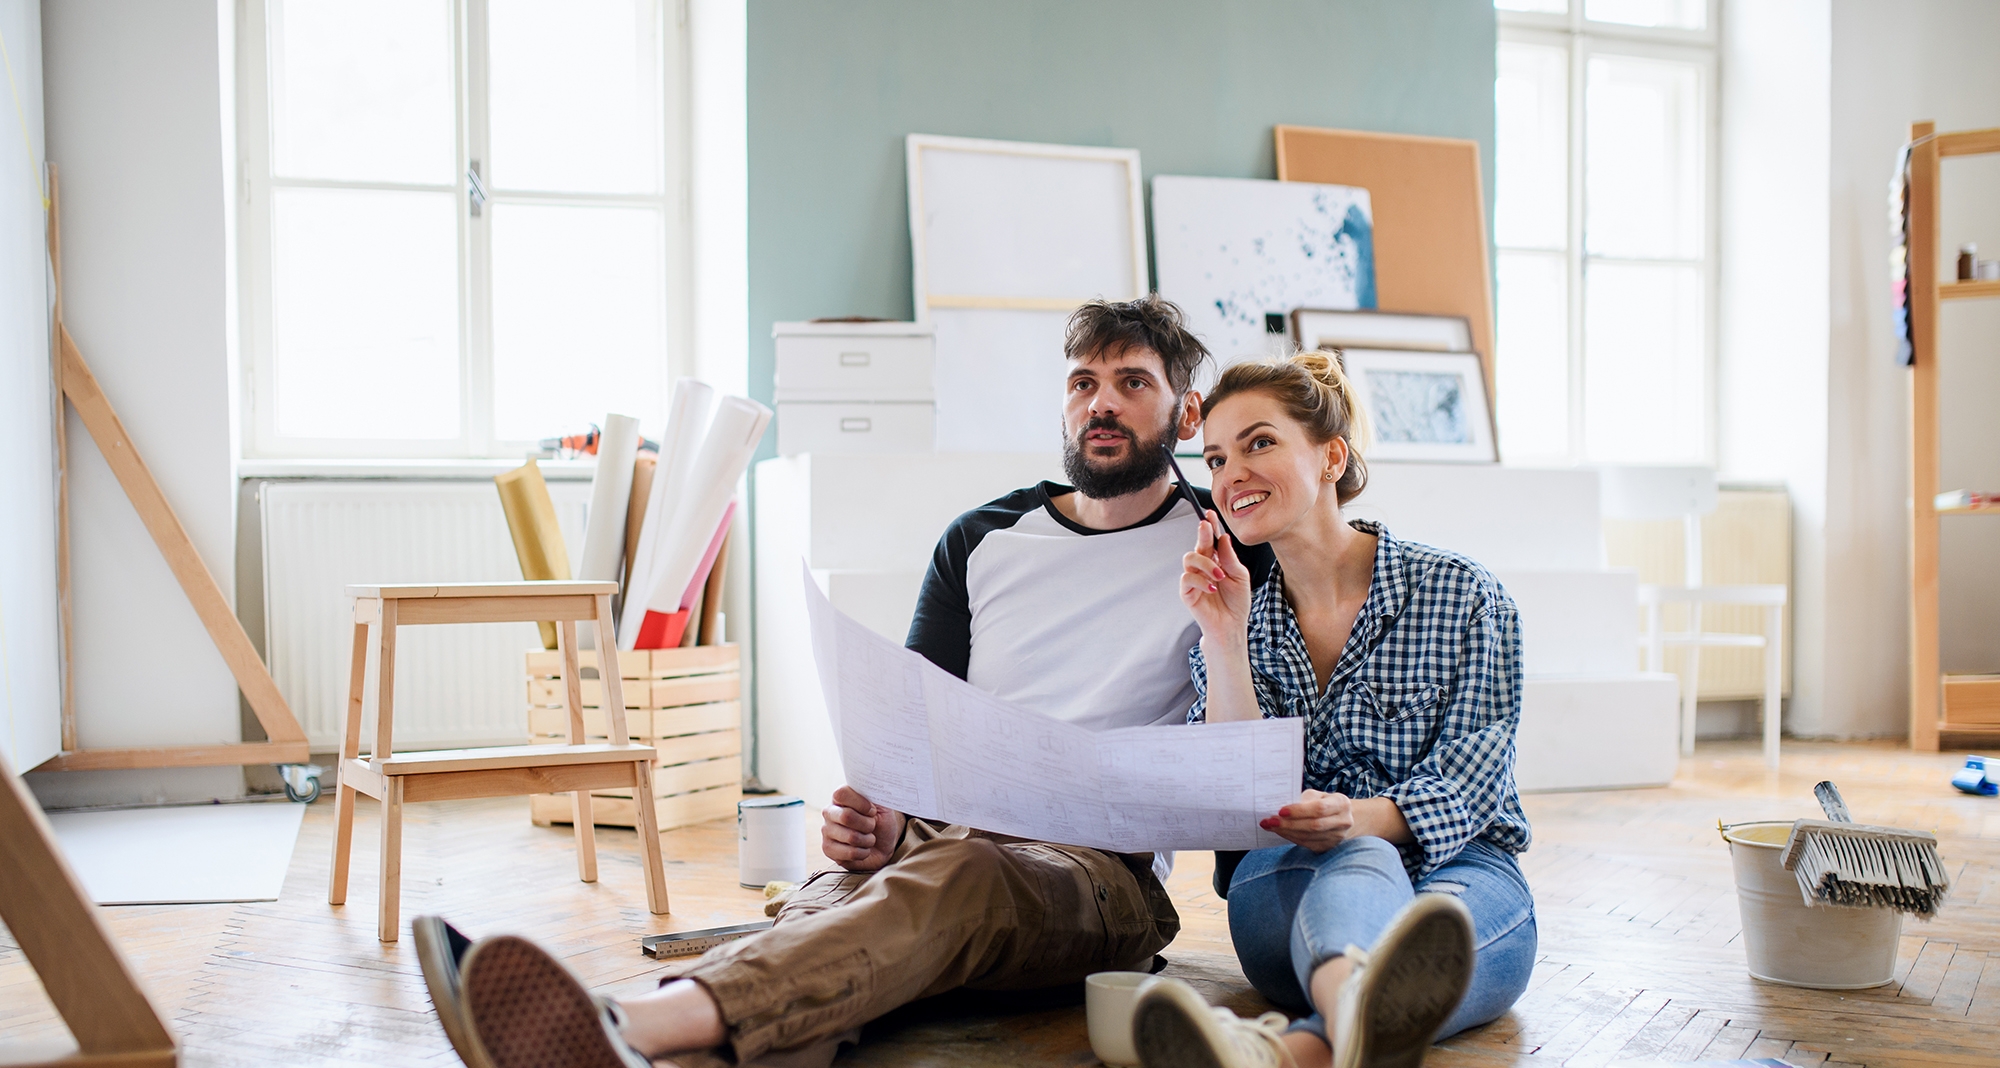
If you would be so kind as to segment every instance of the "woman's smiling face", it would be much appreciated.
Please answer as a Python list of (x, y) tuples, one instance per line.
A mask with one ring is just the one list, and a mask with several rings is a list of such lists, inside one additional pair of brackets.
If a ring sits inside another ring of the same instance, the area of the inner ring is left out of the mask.
[(1258, 389), (1229, 396), (1212, 408), (1203, 425), (1204, 443), (1203, 461), (1210, 468), (1215, 506), (1240, 541), (1252, 544), (1268, 542), (1319, 506), (1322, 494), (1333, 497), (1336, 483), (1326, 478), (1329, 471), (1337, 478), (1347, 459), (1346, 443), (1338, 439), (1324, 444), (1313, 442), (1305, 427), (1292, 418), (1277, 399)]

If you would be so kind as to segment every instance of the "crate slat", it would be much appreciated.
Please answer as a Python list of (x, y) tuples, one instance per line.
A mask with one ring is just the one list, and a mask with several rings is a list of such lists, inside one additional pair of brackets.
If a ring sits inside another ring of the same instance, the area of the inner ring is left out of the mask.
[[(737, 700), (664, 709), (627, 709), (627, 730), (633, 740), (650, 740), (736, 728), (741, 722), (741, 705)], [(567, 741), (567, 710), (560, 707), (532, 708), (528, 712), (529, 730), (532, 735)], [(607, 715), (603, 709), (592, 707), (583, 709), (586, 736), (590, 739), (605, 739), (608, 730)]]
[[(660, 830), (666, 830), (733, 816), (742, 797), (740, 787), (728, 786), (657, 799), (654, 804)], [(531, 794), (531, 819), (538, 826), (573, 823), (573, 810), (570, 796), (566, 794)], [(636, 824), (636, 812), (631, 799), (593, 796), (593, 821), (594, 825), (633, 828)]]
[[(652, 680), (632, 680), (623, 685), (626, 708), (657, 709), (738, 700), (741, 690), (739, 673), (727, 673)], [(564, 682), (561, 678), (530, 677), (526, 681), (526, 702), (529, 707), (563, 707), (567, 700)], [(581, 683), (582, 703), (587, 708), (602, 707), (603, 685), (596, 679), (584, 679)]]
[[(741, 731), (736, 729), (692, 735), (648, 740), (658, 753), (655, 766), (661, 768), (697, 761), (741, 755)], [(559, 736), (532, 736), (533, 744), (562, 744), (567, 740)]]
[[(621, 677), (627, 679), (657, 679), (735, 671), (739, 669), (739, 650), (735, 643), (708, 646), (694, 646), (670, 649), (620, 651), (619, 659)], [(526, 654), (527, 673), (530, 677), (561, 678), (561, 655), (559, 651), (533, 650)], [(581, 649), (578, 654), (579, 666), (594, 674), (598, 664), (597, 651)]]

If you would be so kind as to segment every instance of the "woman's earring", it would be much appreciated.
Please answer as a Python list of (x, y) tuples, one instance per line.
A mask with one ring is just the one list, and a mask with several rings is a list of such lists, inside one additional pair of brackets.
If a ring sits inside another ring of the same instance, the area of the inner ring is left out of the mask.
[(1335, 472), (1330, 471), (1324, 475), (1324, 481), (1336, 481), (1339, 475)]

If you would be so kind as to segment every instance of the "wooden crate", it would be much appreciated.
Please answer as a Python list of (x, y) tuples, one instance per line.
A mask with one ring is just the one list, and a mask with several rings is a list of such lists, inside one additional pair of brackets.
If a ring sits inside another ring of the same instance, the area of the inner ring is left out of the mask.
[[(653, 801), (661, 830), (732, 816), (741, 797), (740, 658), (735, 644), (619, 653), (618, 661), (626, 702), (627, 733), (631, 739), (657, 748)], [(559, 653), (535, 649), (526, 654), (527, 726), (532, 742), (567, 742), (566, 686)], [(594, 650), (579, 653), (584, 726), (587, 740), (607, 741), (608, 724)], [(593, 823), (604, 826), (634, 827), (637, 819), (631, 790), (593, 791)], [(539, 794), (531, 796), (531, 820), (539, 826), (573, 822), (572, 798), (567, 794)]]
[(2000, 726), (2000, 675), (1947, 675), (1942, 680), (1945, 729), (1961, 726), (1989, 729)]

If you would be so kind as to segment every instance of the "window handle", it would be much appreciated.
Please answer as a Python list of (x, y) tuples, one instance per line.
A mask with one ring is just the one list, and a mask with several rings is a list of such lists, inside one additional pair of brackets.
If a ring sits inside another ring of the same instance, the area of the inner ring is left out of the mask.
[(475, 218), (482, 216), (482, 209), (487, 197), (480, 175), (480, 161), (472, 159), (467, 172), (467, 191), (470, 215)]

